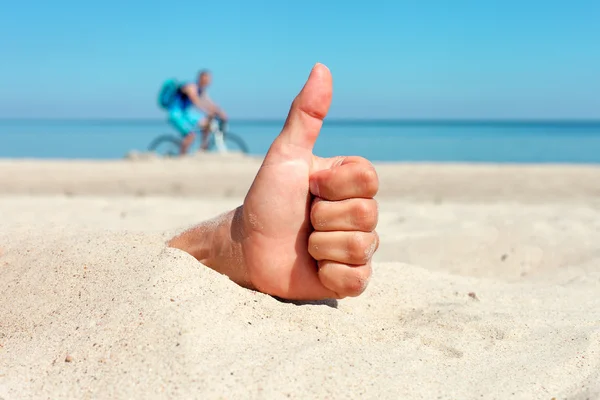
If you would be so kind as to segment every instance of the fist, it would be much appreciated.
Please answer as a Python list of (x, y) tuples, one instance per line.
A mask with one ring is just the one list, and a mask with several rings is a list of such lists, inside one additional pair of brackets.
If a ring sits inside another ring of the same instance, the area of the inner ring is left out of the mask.
[(310, 211), (310, 220), (314, 231), (309, 235), (308, 252), (317, 261), (319, 278), (323, 285), (336, 293), (338, 298), (358, 296), (364, 291), (372, 274), (371, 259), (379, 245), (379, 239), (375, 230), (378, 220), (378, 205), (374, 197), (378, 190), (378, 178), (374, 167), (362, 157), (341, 157), (329, 161), (330, 167), (313, 173), (310, 177), (310, 192), (314, 196)]

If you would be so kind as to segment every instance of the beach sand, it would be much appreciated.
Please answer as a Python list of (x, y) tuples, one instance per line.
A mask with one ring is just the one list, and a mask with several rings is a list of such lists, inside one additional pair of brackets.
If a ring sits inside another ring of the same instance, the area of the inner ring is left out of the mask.
[(74, 161), (2, 160), (0, 168), (0, 399), (114, 399), (118, 398), (277, 399), (600, 399), (600, 168), (581, 166), (525, 166), (377, 164), (381, 182), (379, 232), (382, 244), (375, 256), (373, 280), (364, 294), (357, 298), (311, 302), (287, 302), (242, 288), (178, 250), (166, 248), (164, 243), (173, 233), (239, 205), (259, 165), (259, 159), (202, 157), (179, 160)]

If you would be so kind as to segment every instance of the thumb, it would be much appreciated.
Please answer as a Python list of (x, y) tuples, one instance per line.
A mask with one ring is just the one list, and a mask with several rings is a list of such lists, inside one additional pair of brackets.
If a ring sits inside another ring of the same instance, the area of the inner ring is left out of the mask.
[(328, 68), (324, 64), (317, 63), (313, 68), (303, 88), (294, 100), (292, 104), (282, 131), (276, 140), (280, 145), (289, 144), (304, 148), (307, 150), (312, 151), (320, 131), (323, 121), (330, 107), (332, 95), (332, 77)]

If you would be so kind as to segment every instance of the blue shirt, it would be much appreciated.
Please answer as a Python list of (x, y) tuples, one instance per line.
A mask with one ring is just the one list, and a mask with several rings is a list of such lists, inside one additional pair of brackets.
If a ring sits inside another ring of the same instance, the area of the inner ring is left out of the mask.
[[(190, 99), (187, 94), (183, 93), (180, 89), (177, 93), (173, 106), (182, 109), (186, 109), (194, 104)], [(202, 99), (209, 100), (205, 90), (197, 85), (198, 96)], [(186, 83), (182, 85), (181, 84), (181, 88), (189, 84), (190, 83)]]

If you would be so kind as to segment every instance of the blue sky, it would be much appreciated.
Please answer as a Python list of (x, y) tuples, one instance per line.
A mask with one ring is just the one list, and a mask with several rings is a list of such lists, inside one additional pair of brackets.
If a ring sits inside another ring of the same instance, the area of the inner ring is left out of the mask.
[(330, 117), (346, 118), (600, 118), (600, 1), (470, 0), (437, 1), (267, 0), (170, 1), (108, 0), (92, 2), (70, 0), (0, 1), (0, 117), (96, 118), (101, 117), (133, 118), (162, 117), (156, 105), (156, 93), (164, 78), (193, 79), (199, 68), (210, 68), (215, 75), (211, 95), (235, 118), (282, 118), (313, 64), (318, 61), (329, 65), (334, 77), (334, 97)]

